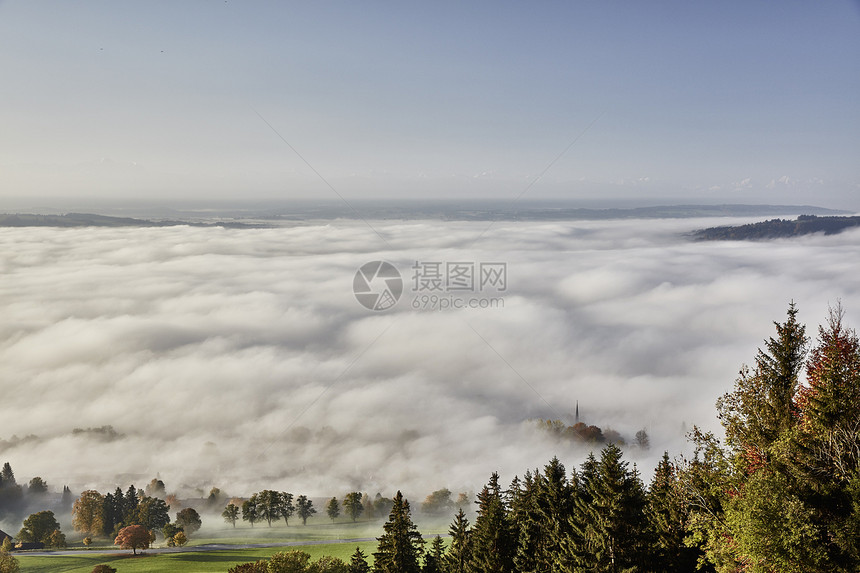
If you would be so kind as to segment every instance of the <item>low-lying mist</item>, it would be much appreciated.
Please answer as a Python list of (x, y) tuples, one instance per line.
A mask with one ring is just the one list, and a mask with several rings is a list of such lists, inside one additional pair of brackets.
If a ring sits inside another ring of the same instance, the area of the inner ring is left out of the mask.
[[(174, 228), (0, 229), (0, 388), (0, 461), (10, 461), (20, 482), (41, 475), (53, 490), (141, 486), (158, 475), (172, 491), (196, 497), (216, 485), (228, 495), (245, 495), (266, 488), (327, 497), (355, 490), (390, 495), (397, 488), (420, 499), (432, 490), (475, 491), (497, 470), (505, 481), (558, 455), (568, 468), (579, 465), (589, 449), (539, 430), (533, 419), (557, 419), (573, 424), (578, 402), (579, 421), (617, 431), (628, 441), (627, 456), (648, 476), (665, 448), (672, 456), (688, 449), (682, 433), (694, 424), (718, 430), (713, 401), (730, 388), (742, 363), (749, 363), (793, 298), (810, 334), (840, 298), (853, 326), (860, 311), (859, 232), (760, 243), (690, 242), (683, 234), (715, 220), (675, 220), (527, 223), (370, 222), (342, 221), (270, 229)], [(437, 311), (414, 309), (430, 291), (415, 292), (414, 267), (427, 271), (426, 263), (505, 263), (507, 287), (455, 292), (456, 297), (497, 300), (496, 307)], [(392, 262), (403, 276), (403, 294), (396, 306), (383, 312), (366, 310), (352, 294), (356, 269), (374, 259)], [(650, 437), (650, 451), (632, 445), (634, 434), (644, 428)]]

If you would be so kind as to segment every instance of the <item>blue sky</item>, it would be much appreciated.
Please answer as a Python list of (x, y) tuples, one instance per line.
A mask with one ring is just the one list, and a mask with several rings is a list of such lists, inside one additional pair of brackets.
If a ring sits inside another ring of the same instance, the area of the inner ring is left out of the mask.
[(488, 198), (511, 200), (528, 188), (526, 198), (539, 199), (801, 203), (860, 209), (860, 4), (850, 1), (798, 2), (306, 2), (0, 2), (0, 205), (40, 198), (178, 199), (337, 198), (290, 145), (345, 198)]

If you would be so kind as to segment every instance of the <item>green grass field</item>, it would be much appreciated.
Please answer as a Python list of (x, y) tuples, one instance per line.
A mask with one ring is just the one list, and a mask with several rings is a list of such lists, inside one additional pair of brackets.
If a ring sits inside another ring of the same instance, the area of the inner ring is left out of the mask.
[(22, 573), (90, 573), (94, 566), (103, 563), (116, 568), (119, 573), (167, 572), (192, 573), (224, 573), (234, 565), (266, 558), (277, 552), (298, 550), (308, 552), (314, 560), (325, 555), (337, 557), (348, 562), (357, 545), (368, 556), (377, 548), (374, 541), (354, 544), (344, 543), (266, 548), (161, 554), (144, 553), (136, 557), (125, 551), (118, 551), (114, 554), (88, 555), (86, 551), (82, 551), (80, 556), (43, 557), (18, 555)]
[[(224, 573), (234, 565), (267, 558), (276, 552), (299, 550), (309, 553), (313, 561), (326, 554), (348, 562), (356, 547), (360, 547), (369, 558), (376, 549), (376, 541), (344, 543), (338, 540), (369, 538), (373, 539), (381, 534), (384, 520), (330, 523), (320, 521), (306, 526), (292, 524), (288, 527), (281, 522), (270, 528), (264, 523), (251, 528), (246, 525), (234, 528), (227, 526), (205, 528), (192, 537), (187, 552), (158, 554), (147, 552), (135, 557), (127, 550), (120, 550), (105, 540), (97, 541), (90, 550), (84, 549), (78, 539), (69, 539), (69, 549), (76, 549), (79, 554), (66, 556), (32, 556), (25, 553), (16, 553), (22, 573), (90, 573), (94, 566), (103, 563), (114, 567), (120, 573), (163, 572), (196, 573)], [(292, 543), (308, 543), (309, 544), (244, 549), (240, 548), (211, 551), (193, 551), (194, 546), (213, 544), (230, 545)], [(418, 525), (424, 536), (447, 532), (447, 524), (440, 520)], [(163, 547), (163, 542), (159, 539), (153, 547)], [(110, 551), (93, 555), (94, 551)]]

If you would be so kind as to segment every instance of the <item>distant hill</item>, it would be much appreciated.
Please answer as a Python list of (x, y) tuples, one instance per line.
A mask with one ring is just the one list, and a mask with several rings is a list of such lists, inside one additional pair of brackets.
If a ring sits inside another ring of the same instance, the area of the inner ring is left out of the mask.
[(695, 240), (761, 240), (799, 236), (814, 233), (835, 234), (852, 227), (860, 226), (860, 216), (830, 216), (802, 215), (795, 220), (775, 219), (767, 221), (737, 226), (731, 226), (713, 227), (695, 231), (692, 235)]
[(0, 227), (161, 227), (181, 225), (244, 228), (277, 226), (305, 221), (347, 219), (380, 220), (501, 221), (536, 222), (636, 219), (670, 219), (700, 217), (746, 217), (795, 216), (803, 213), (824, 216), (842, 215), (847, 212), (812, 206), (723, 204), (719, 205), (671, 205), (636, 207), (591, 208), (541, 202), (484, 202), (472, 200), (460, 201), (357, 201), (349, 204), (332, 202), (315, 204), (298, 203), (256, 210), (223, 210), (213, 211), (188, 209), (171, 213), (167, 219), (154, 212), (137, 213), (137, 218), (72, 212), (64, 214), (0, 214)]
[(60, 215), (26, 214), (0, 214), (0, 227), (154, 227), (161, 227), (183, 225), (187, 225), (205, 227), (216, 226), (232, 228), (251, 228), (261, 226), (232, 221), (226, 222), (205, 223), (178, 221), (154, 221), (124, 217), (118, 217), (84, 213), (69, 213)]

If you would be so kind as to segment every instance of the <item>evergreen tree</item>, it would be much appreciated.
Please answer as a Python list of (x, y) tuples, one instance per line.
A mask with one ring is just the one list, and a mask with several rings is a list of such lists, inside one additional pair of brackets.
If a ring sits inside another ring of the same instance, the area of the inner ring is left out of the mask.
[(374, 553), (375, 562), (373, 570), (377, 573), (419, 573), (421, 569), (419, 565), (419, 559), (423, 552), (423, 539), (417, 528), (412, 521), (409, 503), (398, 490), (394, 499), (388, 520), (383, 527), (384, 533), (378, 540), (377, 552)]
[(134, 485), (131, 484), (123, 497), (122, 508), (122, 522), (127, 525), (135, 523), (139, 498), (138, 493)]
[[(118, 524), (122, 522), (122, 512), (117, 510), (118, 505), (115, 498), (116, 493), (109, 493), (104, 496), (102, 513), (103, 517), (103, 528), (101, 533), (106, 536), (111, 536), (115, 537), (114, 533)], [(122, 492), (117, 488), (120, 496), (122, 496)]]
[(468, 570), (474, 573), (505, 573), (514, 571), (513, 559), (516, 552), (516, 536), (512, 524), (509, 520), (499, 485), (499, 476), (494, 471), (488, 483), (477, 496), (478, 511), (474, 527), (471, 535), (472, 553)]
[(444, 567), (446, 573), (467, 573), (471, 557), (471, 532), (469, 522), (465, 515), (464, 511), (461, 507), (455, 516), (454, 520), (449, 529), (451, 543), (449, 548), (443, 559)]
[(604, 448), (594, 476), (589, 478), (584, 486), (590, 499), (587, 503), (582, 496), (577, 498), (574, 516), (570, 524), (575, 537), (583, 543), (565, 544), (565, 550), (571, 553), (567, 556), (573, 571), (615, 572), (638, 569), (646, 564), (645, 547), (647, 546), (644, 489), (636, 471), (628, 471), (626, 462), (622, 461), (622, 451), (613, 443)]
[(71, 510), (74, 500), (74, 498), (69, 487), (66, 485), (64, 485), (63, 490), (61, 501), (61, 505), (64, 510)]
[(766, 350), (758, 350), (754, 371), (744, 366), (733, 391), (724, 395), (717, 403), (718, 415), (726, 431), (727, 445), (742, 453), (747, 465), (759, 465), (773, 461), (775, 444), (787, 435), (788, 431), (797, 426), (798, 414), (795, 399), (799, 384), (799, 377), (807, 350), (807, 339), (804, 326), (796, 321), (797, 309), (792, 301), (789, 307), (787, 320), (784, 324), (775, 323), (777, 338), (772, 337), (765, 341)]
[(2, 483), (4, 487), (8, 487), (13, 486), (17, 484), (13, 471), (9, 462), (8, 461), (3, 464), (2, 472), (0, 470), (0, 478), (2, 478)]
[(544, 469), (544, 474), (527, 472), (523, 481), (523, 487), (519, 496), (514, 497), (511, 506), (511, 518), (518, 534), (518, 542), (514, 563), (518, 572), (525, 572), (551, 571), (559, 553), (561, 544), (569, 535), (569, 524), (574, 496), (574, 491), (566, 476), (566, 469), (555, 456)]
[(685, 546), (684, 542), (689, 514), (674, 467), (669, 459), (668, 452), (664, 452), (663, 456), (655, 470), (647, 495), (648, 504), (647, 509), (648, 517), (653, 534), (654, 543), (653, 559), (651, 563), (651, 569), (668, 573), (678, 573), (694, 571), (699, 555), (695, 549)]
[(358, 546), (352, 556), (349, 565), (348, 573), (370, 573), (371, 569), (367, 562), (366, 556)]
[(444, 543), (441, 537), (438, 534), (433, 540), (429, 551), (425, 553), (424, 560), (424, 564), (421, 570), (424, 573), (444, 573)]

